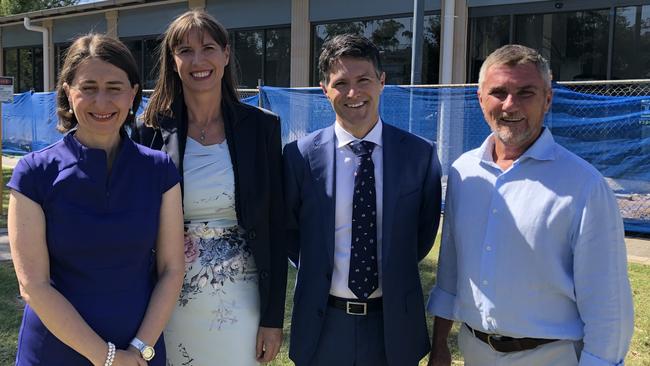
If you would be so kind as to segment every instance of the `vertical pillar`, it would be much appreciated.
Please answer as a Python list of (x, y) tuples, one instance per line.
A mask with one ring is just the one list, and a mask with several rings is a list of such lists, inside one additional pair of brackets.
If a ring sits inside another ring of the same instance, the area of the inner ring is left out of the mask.
[(47, 19), (42, 22), (42, 26), (47, 29), (49, 33), (48, 42), (47, 48), (48, 48), (47, 56), (49, 59), (49, 65), (48, 63), (49, 71), (49, 83), (45, 83), (49, 85), (49, 90), (44, 90), (44, 92), (54, 91), (56, 87), (55, 82), (55, 51), (53, 39), (54, 34), (53, 33), (54, 29), (53, 20), (51, 19)]
[(291, 87), (303, 87), (309, 85), (310, 47), (310, 38), (311, 32), (309, 18), (309, 0), (292, 0), (291, 15), (291, 53), (290, 76), (290, 83)]
[[(466, 0), (441, 0), (441, 12), (442, 16), (441, 23), (441, 41), (440, 84), (457, 84), (464, 83), (466, 78), (467, 20), (468, 9)], [(464, 97), (459, 97), (449, 89), (440, 89), (439, 117), (437, 135), (437, 146), (444, 176), (446, 176), (450, 165), (463, 151), (463, 120), (465, 105)]]
[(107, 24), (107, 28), (106, 33), (109, 36), (116, 38), (118, 38), (118, 11), (116, 10), (111, 10), (106, 12), (105, 11), (105, 16)]
[(4, 75), (5, 72), (4, 67), (4, 50), (2, 40), (2, 29), (0, 26), (0, 75)]
[(191, 9), (205, 9), (206, 5), (206, 1), (204, 0), (188, 0), (188, 8)]

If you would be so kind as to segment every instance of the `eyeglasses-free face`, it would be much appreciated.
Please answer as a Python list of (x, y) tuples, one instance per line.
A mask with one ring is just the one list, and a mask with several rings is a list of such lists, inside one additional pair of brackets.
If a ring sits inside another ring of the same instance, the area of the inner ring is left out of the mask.
[(137, 85), (132, 86), (125, 71), (107, 62), (95, 58), (91, 58), (84, 61), (78, 66), (74, 79), (70, 85), (64, 83), (64, 89), (66, 93), (71, 107), (78, 123), (77, 134), (108, 137), (109, 136), (115, 137), (119, 136), (119, 130), (125, 121), (133, 104), (133, 101), (139, 86)]

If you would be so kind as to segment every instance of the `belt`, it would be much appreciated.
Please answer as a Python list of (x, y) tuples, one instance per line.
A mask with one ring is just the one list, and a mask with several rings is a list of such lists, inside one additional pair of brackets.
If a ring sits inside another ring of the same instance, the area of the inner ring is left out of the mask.
[(475, 330), (465, 323), (465, 325), (476, 338), (489, 345), (494, 351), (504, 353), (516, 352), (533, 349), (541, 345), (557, 341), (557, 339), (527, 338), (515, 338), (494, 334), (490, 334)]
[(354, 315), (366, 315), (370, 312), (377, 312), (382, 310), (382, 298), (373, 298), (365, 300), (355, 299), (345, 299), (330, 295), (328, 299), (328, 305), (340, 309), (345, 310), (347, 314)]

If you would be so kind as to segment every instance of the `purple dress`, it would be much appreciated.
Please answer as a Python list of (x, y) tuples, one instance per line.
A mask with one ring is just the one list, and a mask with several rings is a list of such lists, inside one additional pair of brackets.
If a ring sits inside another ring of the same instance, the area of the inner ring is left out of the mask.
[[(155, 281), (155, 247), (159, 223), (159, 215), (163, 194), (179, 182), (180, 177), (172, 161), (163, 153), (135, 144), (123, 132), (121, 145), (113, 163), (112, 170), (108, 175), (106, 154), (103, 150), (91, 149), (79, 144), (72, 131), (60, 141), (42, 150), (26, 155), (17, 165), (8, 186), (26, 196), (41, 206), (45, 215), (47, 248), (49, 255), (51, 284), (69, 301), (94, 331), (106, 341), (111, 341), (120, 349), (125, 349), (138, 330), (145, 313)], [(50, 333), (33, 310), (26, 305), (19, 336), (16, 365), (91, 365), (88, 360), (61, 342)], [(162, 335), (155, 346), (156, 356), (149, 364), (162, 366), (166, 363)]]

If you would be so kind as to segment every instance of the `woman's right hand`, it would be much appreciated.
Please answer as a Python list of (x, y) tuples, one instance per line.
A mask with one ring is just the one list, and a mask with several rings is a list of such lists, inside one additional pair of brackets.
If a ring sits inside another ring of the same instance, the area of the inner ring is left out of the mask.
[(129, 349), (127, 350), (116, 350), (115, 358), (111, 366), (146, 366), (149, 364), (141, 356), (138, 351)]

